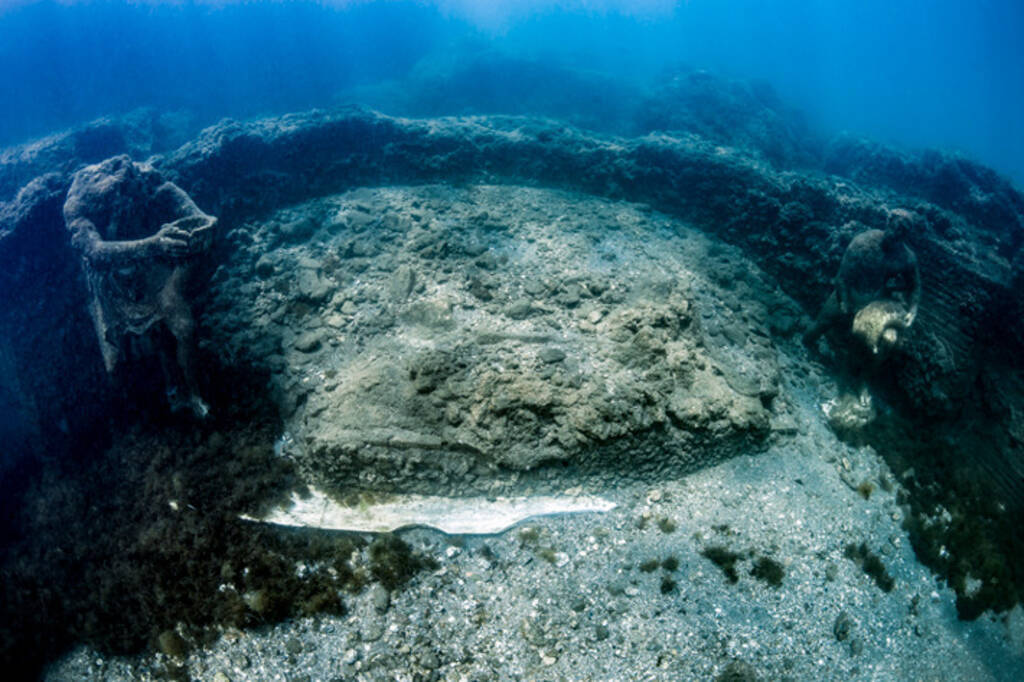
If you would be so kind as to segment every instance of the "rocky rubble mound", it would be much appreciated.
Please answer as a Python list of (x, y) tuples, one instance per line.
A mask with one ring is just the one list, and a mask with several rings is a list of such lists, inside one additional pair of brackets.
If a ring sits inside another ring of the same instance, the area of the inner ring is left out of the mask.
[(677, 135), (689, 134), (714, 143), (739, 149), (757, 155), (778, 168), (811, 167), (819, 165), (820, 145), (800, 113), (786, 106), (766, 82), (729, 80), (708, 71), (694, 70), (673, 75), (660, 85), (636, 107), (635, 124), (640, 134), (658, 131)]
[[(199, 204), (226, 220), (332, 193), (344, 187), (427, 182), (537, 184), (611, 198), (645, 202), (743, 250), (808, 311), (816, 311), (828, 293), (844, 248), (856, 233), (871, 228), (884, 228), (891, 209), (910, 209), (918, 218), (909, 240), (920, 261), (925, 295), (918, 324), (907, 338), (890, 388), (895, 402), (902, 402), (909, 413), (945, 421), (973, 398), (978, 376), (993, 371), (982, 347), (1009, 344), (1016, 348), (1023, 337), (1017, 315), (1021, 297), (1012, 288), (1012, 258), (1023, 231), (1017, 214), (1012, 221), (995, 221), (977, 203), (958, 203), (955, 210), (884, 188), (863, 186), (839, 176), (775, 171), (752, 149), (719, 147), (696, 135), (676, 137), (664, 133), (629, 139), (592, 136), (548, 120), (503, 117), (415, 120), (394, 119), (362, 110), (321, 112), (244, 124), (227, 122), (206, 131), (200, 138), (159, 162), (181, 186), (191, 188)], [(970, 193), (989, 197), (988, 204), (1011, 207), (1021, 200), (1013, 188), (978, 175)], [(907, 157), (912, 168), (923, 168), (926, 161)], [(1011, 475), (1003, 483), (1018, 486)]]
[(193, 116), (184, 112), (164, 113), (151, 109), (140, 109), (119, 117), (104, 117), (64, 132), (51, 135), (23, 145), (0, 150), (0, 202), (12, 199), (22, 187), (35, 178), (50, 173), (57, 173), (68, 176), (84, 165), (98, 162), (115, 155), (127, 153), (137, 160), (143, 160), (153, 154), (167, 152), (180, 146), (200, 130)]
[(604, 477), (689, 470), (766, 441), (773, 419), (782, 415), (773, 334), (792, 332), (798, 307), (760, 281), (762, 275), (734, 249), (713, 247), (694, 230), (642, 206), (527, 188), (425, 186), (358, 190), (294, 206), (232, 231), (233, 254), (217, 273), (204, 322), (210, 328), (210, 349), (224, 349), (226, 362), (266, 363), (286, 414), (288, 449), (318, 483), (335, 489), (358, 486), (460, 491), (497, 489), (539, 467), (549, 477), (565, 466)]
[(644, 88), (599, 72), (558, 65), (549, 60), (518, 58), (490, 48), (471, 48), (447, 50), (421, 59), (403, 79), (357, 87), (339, 94), (336, 99), (341, 103), (356, 103), (398, 116), (427, 117), (451, 115), (507, 114), (552, 117), (577, 127), (625, 134), (633, 129), (635, 112), (644, 98)]
[[(881, 187), (850, 179), (880, 177), (874, 168), (894, 153), (858, 155), (841, 164), (838, 148), (831, 153), (837, 175), (779, 171), (766, 164), (755, 148), (724, 147), (698, 135), (651, 134), (639, 139), (591, 135), (552, 120), (501, 116), (415, 120), (393, 118), (357, 108), (330, 112), (318, 111), (246, 123), (225, 121), (154, 163), (228, 229), (268, 213), (360, 186), (497, 183), (538, 185), (617, 200), (642, 201), (740, 249), (810, 313), (816, 311), (826, 296), (844, 248), (854, 234), (868, 228), (884, 228), (890, 209), (910, 209), (919, 219), (909, 240), (921, 263), (924, 296), (918, 321), (886, 377), (889, 399), (914, 420), (946, 429), (945, 439), (958, 440), (964, 427), (980, 423), (985, 438), (1001, 438), (1006, 429), (989, 415), (1014, 414), (1020, 391), (1000, 379), (1017, 371), (1024, 337), (1020, 317), (1019, 273), (1021, 233), (1020, 194), (1001, 179), (940, 154), (931, 166), (929, 156), (901, 155)], [(91, 380), (68, 384), (65, 362), (92, 368), (97, 356), (73, 338), (52, 333), (52, 320), (69, 320), (82, 327), (85, 313), (74, 314), (75, 294), (50, 283), (76, 281), (57, 273), (73, 269), (66, 242), (60, 242), (59, 175), (46, 182), (47, 191), (9, 203), (0, 216), (0, 257), (20, 265), (0, 276), (0, 293), (16, 301), (19, 292), (48, 292), (26, 305), (6, 306), (0, 321), (11, 342), (0, 353), (6, 386), (21, 386), (4, 401), (21, 400), (31, 414), (18, 423), (48, 424), (75, 418), (67, 405), (102, 404)], [(1015, 442), (974, 448), (1005, 497), (1018, 497), (1024, 481), (1018, 470)], [(941, 179), (950, 176), (962, 193), (916, 191), (914, 177)], [(281, 228), (301, 234), (317, 223), (296, 218)], [(22, 442), (40, 438), (38, 433), (17, 435)], [(944, 168), (957, 173), (932, 173), (929, 168)], [(218, 257), (230, 258), (231, 244)]]

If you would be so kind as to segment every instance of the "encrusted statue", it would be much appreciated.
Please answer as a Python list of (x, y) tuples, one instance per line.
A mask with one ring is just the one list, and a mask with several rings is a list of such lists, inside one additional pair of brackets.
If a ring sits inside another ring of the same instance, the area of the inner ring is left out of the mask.
[(844, 253), (833, 289), (812, 326), (804, 335), (804, 343), (813, 348), (824, 333), (834, 329), (844, 331), (852, 342), (846, 349), (851, 371), (860, 385), (857, 397), (845, 396), (839, 399), (839, 407), (844, 405), (861, 416), (845, 415), (842, 421), (869, 422), (874, 414), (866, 380), (900, 340), (916, 319), (921, 293), (920, 276), (916, 256), (905, 240), (916, 219), (914, 214), (901, 208), (890, 212), (886, 230), (868, 230), (856, 235)]
[[(920, 279), (916, 256), (906, 243), (906, 237), (914, 220), (913, 214), (900, 208), (891, 212), (886, 231), (871, 229), (856, 235), (844, 253), (834, 284), (834, 288), (804, 340), (809, 345), (813, 345), (828, 330), (842, 326), (852, 333), (857, 316), (874, 304), (879, 304), (868, 310), (870, 321), (862, 318), (864, 327), (857, 326), (861, 335), (874, 328), (876, 332), (871, 339), (866, 339), (873, 346), (872, 351), (876, 354), (895, 344), (900, 334), (911, 326), (916, 318), (920, 297)], [(880, 315), (884, 316), (884, 320), (875, 319)]]
[(113, 372), (124, 351), (123, 345), (128, 334), (144, 335), (161, 322), (174, 338), (176, 364), (162, 345), (159, 354), (165, 375), (168, 397), (173, 409), (191, 409), (198, 417), (205, 417), (209, 409), (200, 396), (194, 365), (194, 318), (182, 291), (196, 258), (210, 247), (216, 219), (202, 212), (181, 188), (165, 180), (151, 166), (135, 163), (125, 154), (79, 170), (75, 175), (62, 211), (74, 246), (80, 252), (90, 294), (89, 311), (94, 322), (106, 371)]

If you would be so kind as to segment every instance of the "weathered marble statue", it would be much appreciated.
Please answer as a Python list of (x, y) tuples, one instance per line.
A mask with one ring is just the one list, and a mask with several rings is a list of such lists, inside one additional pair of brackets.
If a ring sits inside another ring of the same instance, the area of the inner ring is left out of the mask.
[[(200, 398), (194, 364), (194, 318), (182, 291), (191, 267), (211, 243), (216, 218), (203, 213), (180, 187), (164, 180), (152, 166), (135, 163), (125, 154), (82, 169), (76, 173), (63, 208), (66, 225), (71, 232), (73, 246), (80, 252), (90, 294), (89, 311), (94, 322), (106, 370), (112, 373), (123, 354), (123, 344), (128, 334), (144, 335), (161, 322), (174, 338), (177, 370), (160, 343), (160, 357), (166, 378), (168, 396), (174, 409), (189, 408), (200, 418), (208, 414), (207, 404)], [(187, 395), (182, 395), (178, 387), (182, 381)]]

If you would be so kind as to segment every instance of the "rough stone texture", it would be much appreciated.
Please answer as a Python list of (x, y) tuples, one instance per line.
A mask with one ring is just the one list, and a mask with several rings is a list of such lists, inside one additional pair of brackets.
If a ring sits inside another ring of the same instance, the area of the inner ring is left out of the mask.
[[(162, 161), (204, 201), (222, 206), (222, 214), (247, 213), (356, 185), (400, 182), (494, 180), (566, 187), (592, 194), (648, 202), (742, 248), (808, 310), (816, 310), (826, 294), (844, 248), (854, 234), (868, 227), (884, 227), (890, 208), (910, 208), (922, 217), (909, 241), (920, 259), (924, 292), (919, 318), (894, 361), (888, 392), (912, 414), (940, 420), (948, 427), (965, 406), (976, 404), (979, 383), (998, 381), (1001, 389), (984, 397), (998, 413), (1009, 413), (1022, 396), (999, 379), (1018, 365), (1024, 339), (1020, 291), (1011, 287), (1011, 261), (1019, 249), (1022, 227), (1019, 193), (995, 175), (979, 172), (957, 174), (961, 196), (988, 197), (984, 202), (962, 201), (945, 207), (887, 189), (873, 190), (838, 176), (779, 172), (740, 150), (712, 145), (692, 135), (680, 139), (662, 134), (627, 140), (590, 136), (549, 121), (496, 117), (408, 121), (355, 110), (330, 114), (322, 112), (246, 124), (224, 123)], [(1024, 480), (1011, 443), (981, 456), (995, 483), (1010, 497), (1022, 498)], [(914, 170), (932, 166), (969, 169), (975, 166), (935, 152), (906, 159)], [(856, 178), (860, 166), (852, 161), (842, 169)], [(1010, 213), (990, 210), (991, 206), (1011, 207)], [(999, 423), (981, 430), (1002, 430)], [(1002, 349), (995, 358), (989, 348)], [(980, 414), (966, 418), (975, 424)], [(486, 297), (486, 287), (475, 288)]]
[(339, 94), (337, 101), (359, 103), (393, 115), (417, 117), (432, 117), (446, 115), (516, 114), (557, 118), (578, 127), (617, 133), (631, 133), (635, 128), (635, 111), (643, 103), (645, 91), (639, 86), (589, 69), (585, 70), (559, 66), (546, 59), (522, 59), (487, 48), (476, 51), (464, 44), (456, 51), (443, 50), (420, 61), (405, 78), (356, 88)]
[[(280, 214), (239, 227), (229, 237), (235, 246), (215, 285), (204, 324), (228, 362), (268, 363), (296, 447), (289, 451), (322, 486), (468, 490), (494, 490), (543, 464), (569, 465), (581, 473), (610, 477), (687, 471), (766, 441), (778, 390), (778, 371), (769, 323), (772, 309), (799, 315), (796, 305), (764, 285), (764, 276), (734, 249), (713, 246), (699, 233), (645, 207), (557, 192), (502, 186), (481, 186), (459, 190), (439, 185), (414, 188), (362, 189), (287, 209), (284, 214), (321, 216), (310, 243), (273, 247), (275, 229), (284, 219)], [(332, 297), (313, 301), (288, 284), (316, 258)], [(371, 235), (378, 247), (369, 261), (352, 244)], [(253, 262), (272, 261), (272, 275), (253, 283)], [(529, 315), (508, 314), (512, 303), (528, 306)], [(376, 218), (369, 226), (348, 218), (369, 213)]]
[(0, 461), (3, 466), (27, 453), (61, 452), (78, 438), (87, 438), (103, 415), (102, 395), (106, 384), (102, 360), (87, 311), (86, 284), (77, 258), (72, 252), (62, 213), (66, 185), (57, 174), (40, 176), (25, 186), (11, 202), (0, 205), (0, 249), (5, 266), (0, 269), (0, 407), (0, 440), (4, 445)]
[(104, 117), (68, 131), (45, 137), (27, 144), (0, 150), (0, 201), (6, 201), (15, 196), (19, 189), (37, 176), (53, 172), (68, 176), (82, 166), (98, 162), (115, 155), (127, 153), (137, 160), (176, 148), (185, 142), (199, 130), (190, 115), (182, 113), (160, 113), (151, 109), (141, 109), (121, 117)]
[(644, 99), (637, 108), (636, 123), (639, 134), (660, 131), (675, 134), (693, 134), (703, 139), (754, 153), (778, 168), (819, 166), (820, 145), (799, 113), (786, 107), (770, 85), (764, 82), (727, 80), (707, 71), (692, 71), (677, 74)]
[[(963, 216), (970, 222), (983, 226), (997, 228), (991, 237), (976, 233), (972, 235), (979, 245), (997, 248), (1001, 256), (1010, 259), (1019, 247), (1024, 235), (1013, 227), (1019, 227), (1024, 210), (1024, 196), (1014, 189), (1009, 181), (990, 169), (970, 160), (933, 151), (916, 154), (903, 153), (871, 141), (842, 134), (832, 140), (825, 151), (824, 167), (827, 172), (849, 178), (860, 184), (887, 189), (897, 195), (917, 198)], [(955, 233), (942, 236), (956, 237)]]
[[(913, 415), (927, 415), (949, 426), (966, 406), (978, 404), (979, 386), (998, 386), (984, 396), (989, 412), (1017, 414), (1018, 387), (1002, 378), (1018, 371), (1024, 336), (1019, 288), (1011, 288), (1011, 262), (1019, 250), (1022, 230), (1019, 194), (1003, 180), (973, 164), (941, 154), (906, 155), (831, 152), (829, 167), (844, 176), (775, 171), (761, 156), (689, 135), (652, 134), (641, 138), (617, 138), (586, 134), (555, 121), (497, 116), (419, 120), (397, 119), (354, 108), (331, 112), (319, 111), (247, 123), (224, 121), (179, 150), (156, 160), (160, 169), (193, 196), (205, 211), (220, 216), (226, 228), (261, 212), (364, 185), (434, 182), (505, 182), (558, 187), (605, 197), (642, 201), (740, 247), (809, 311), (817, 310), (850, 236), (867, 227), (884, 227), (888, 208), (910, 208), (923, 217), (910, 240), (920, 259), (925, 294), (918, 319), (893, 365), (890, 395)], [(1010, 443), (993, 449), (985, 466), (997, 475), (996, 483), (1018, 493), (1022, 481)], [(0, 228), (0, 257), (23, 258), (8, 237), (13, 227), (6, 220)], [(373, 258), (375, 241), (354, 238), (348, 248), (353, 257)], [(481, 302), (490, 294), (485, 276), (471, 287)], [(5, 295), (33, 281), (16, 279), (3, 291)], [(859, 183), (861, 177), (885, 183), (876, 190)], [(352, 224), (373, 219), (356, 211)], [(566, 305), (571, 305), (575, 292), (562, 292)], [(985, 414), (968, 414), (974, 423)]]
[[(1000, 497), (1020, 493), (1023, 442), (1021, 196), (1008, 183), (976, 165), (943, 154), (902, 155), (874, 145), (836, 142), (819, 172), (786, 172), (789, 137), (777, 152), (760, 147), (774, 119), (763, 111), (731, 141), (708, 125), (667, 122), (660, 133), (632, 139), (589, 134), (549, 119), (490, 117), (407, 120), (355, 109), (218, 125), (156, 164), (223, 222), (218, 266), (202, 299), (204, 353), (228, 364), (265, 369), (288, 428), (276, 450), (299, 461), (307, 475), (338, 487), (401, 487), (453, 493), (515, 485), (539, 491), (598, 476), (624, 498), (611, 535), (595, 521), (559, 520), (580, 529), (566, 540), (527, 547), (529, 533), (495, 546), (523, 568), (519, 576), (489, 550), (443, 567), (415, 595), (398, 595), (383, 615), (354, 610), (324, 651), (344, 650), (346, 668), (330, 675), (406, 670), (411, 659), (425, 670), (483, 678), (486, 659), (505, 662), (495, 677), (577, 673), (592, 661), (615, 663), (592, 677), (665, 666), (667, 679), (748, 670), (724, 658), (760, 658), (768, 677), (827, 675), (900, 677), (921, 669), (1008, 678), (956, 619), (1018, 602), (1015, 545), (984, 534), (984, 523), (1014, 524)], [(0, 434), (8, 450), (53, 454), (90, 447), (90, 428), (105, 424), (110, 397), (85, 313), (84, 294), (59, 216), (69, 173), (81, 161), (69, 146), (50, 146), (58, 173), (33, 179), (0, 213)], [(901, 466), (897, 484), (871, 449), (838, 443), (818, 407), (834, 395), (827, 375), (791, 340), (824, 299), (848, 239), (867, 227), (883, 227), (890, 208), (909, 208), (921, 217), (910, 240), (921, 261), (925, 292), (918, 321), (878, 386), (900, 410), (918, 420), (901, 441), (930, 437), (920, 461), (966, 462), (981, 484), (972, 494), (937, 495), (924, 512), (913, 493), (957, 482)], [(843, 542), (865, 542), (897, 579), (893, 592), (884, 594), (842, 553)], [(736, 593), (705, 559), (710, 540), (743, 557)], [(781, 588), (762, 585), (750, 571), (755, 550), (786, 565)], [(13, 186), (51, 166), (8, 155)], [(676, 482), (668, 477), (767, 444), (768, 455), (733, 459)], [(841, 603), (858, 625), (840, 647), (832, 631)], [(482, 568), (481, 603), (494, 603), (489, 630), (469, 601)], [(281, 652), (271, 630), (265, 648), (247, 648), (253, 663)], [(556, 618), (537, 605), (559, 603), (585, 585), (570, 609)], [(911, 557), (907, 539), (957, 596)], [(981, 626), (996, 641), (1003, 625), (985, 616)], [(431, 539), (449, 559), (460, 548)], [(1020, 607), (1010, 615), (1019, 649)], [(375, 645), (398, 651), (382, 664)], [(460, 649), (467, 635), (480, 637), (478, 648)], [(739, 111), (757, 101), (734, 93)], [(94, 655), (82, 658), (89, 671), (102, 666)], [(536, 581), (538, 564), (554, 582)], [(440, 609), (463, 619), (437, 618)]]

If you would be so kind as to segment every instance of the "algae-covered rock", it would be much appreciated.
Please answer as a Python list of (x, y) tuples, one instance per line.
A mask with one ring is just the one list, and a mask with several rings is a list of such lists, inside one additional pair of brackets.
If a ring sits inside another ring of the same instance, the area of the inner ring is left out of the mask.
[(305, 332), (296, 339), (295, 344), (296, 349), (302, 352), (307, 353), (313, 352), (320, 348), (323, 338), (323, 333), (319, 330)]
[(877, 411), (869, 394), (865, 393), (858, 395), (851, 393), (845, 393), (840, 396), (825, 403), (822, 407), (830, 426), (839, 434), (848, 435), (854, 434), (873, 422), (877, 416)]
[[(430, 186), (357, 191), (290, 208), (255, 229), (252, 247), (236, 253), (213, 292), (214, 304), (206, 320), (219, 346), (243, 354), (268, 335), (284, 337), (285, 362), (269, 368), (295, 444), (289, 451), (312, 482), (329, 491), (366, 487), (438, 494), (490, 491), (530, 479), (536, 485), (556, 487), (563, 467), (602, 479), (685, 471), (763, 444), (771, 432), (772, 398), (778, 393), (778, 369), (765, 311), (787, 306), (784, 300), (766, 300), (754, 268), (733, 251), (717, 247), (718, 261), (708, 257), (708, 242), (678, 222), (629, 205), (563, 193), (522, 188)], [(309, 215), (353, 215), (394, 215), (358, 237), (349, 221), (331, 228), (328, 242), (281, 244), (274, 226)], [(237, 296), (261, 260), (297, 262), (298, 267), (263, 268), (252, 297)], [(340, 258), (355, 239), (367, 241), (376, 258)], [(311, 292), (329, 281), (338, 283), (330, 305)], [(244, 319), (260, 319), (264, 309), (283, 324), (246, 325)], [(595, 259), (595, 244), (616, 259)], [(491, 218), (482, 225), (478, 217), (483, 208)]]

